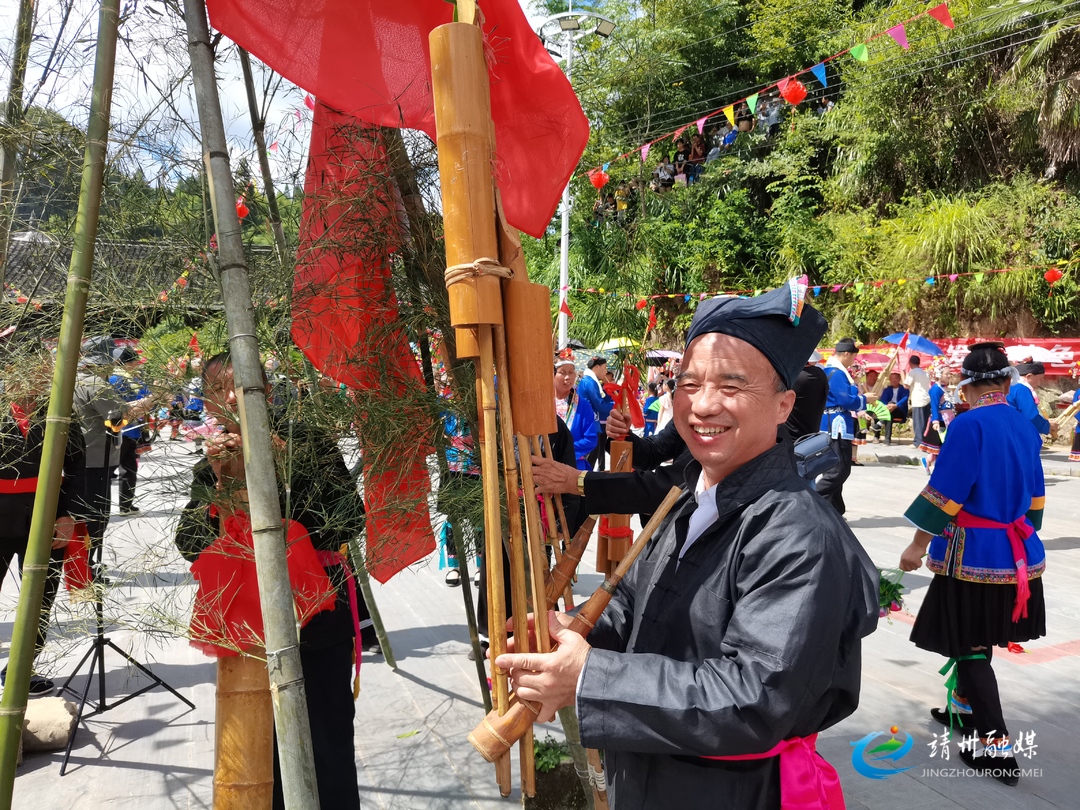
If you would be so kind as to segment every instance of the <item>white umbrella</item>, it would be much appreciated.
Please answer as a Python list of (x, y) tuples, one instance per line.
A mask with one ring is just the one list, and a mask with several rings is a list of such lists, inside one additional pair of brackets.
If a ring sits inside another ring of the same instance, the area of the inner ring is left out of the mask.
[(1015, 346), (1008, 346), (1005, 350), (1008, 357), (1011, 362), (1018, 362), (1023, 361), (1029, 358), (1034, 362), (1049, 363), (1059, 363), (1063, 362), (1063, 358), (1058, 354), (1043, 347), (1032, 345), (1019, 345)]

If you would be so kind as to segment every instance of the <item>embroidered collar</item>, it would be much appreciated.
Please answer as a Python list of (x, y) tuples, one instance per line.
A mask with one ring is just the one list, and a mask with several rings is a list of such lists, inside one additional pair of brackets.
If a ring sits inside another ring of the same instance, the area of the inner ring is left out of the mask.
[[(769, 491), (782, 488), (782, 482), (797, 475), (792, 444), (788, 441), (778, 441), (772, 448), (751, 460), (719, 482), (715, 487), (717, 514), (721, 517), (748, 503), (753, 502)], [(696, 460), (688, 465), (685, 473), (687, 491), (694, 497), (702, 467)]]
[(999, 391), (993, 391), (981, 395), (971, 407), (976, 408), (988, 405), (1007, 404), (1007, 400), (1006, 395)]

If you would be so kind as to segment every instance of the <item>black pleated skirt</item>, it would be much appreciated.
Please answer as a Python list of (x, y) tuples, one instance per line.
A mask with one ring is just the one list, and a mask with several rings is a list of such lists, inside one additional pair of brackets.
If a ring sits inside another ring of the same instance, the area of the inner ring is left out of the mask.
[(909, 638), (920, 648), (953, 658), (969, 654), (974, 647), (1006, 646), (1010, 642), (1030, 641), (1045, 635), (1045, 607), (1041, 577), (1029, 580), (1030, 595), (1027, 605), (1028, 616), (1012, 623), (1012, 613), (1016, 596), (1016, 585), (972, 582), (937, 574), (932, 579)]

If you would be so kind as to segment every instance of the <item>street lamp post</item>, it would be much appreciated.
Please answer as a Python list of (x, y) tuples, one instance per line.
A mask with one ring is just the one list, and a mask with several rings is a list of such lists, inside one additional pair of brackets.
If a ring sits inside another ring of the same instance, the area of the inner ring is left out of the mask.
[[(574, 11), (570, 10), (547, 18), (538, 25), (537, 32), (543, 42), (548, 42), (544, 32), (546, 27), (557, 25), (563, 36), (563, 45), (565, 61), (564, 70), (568, 83), (572, 77), (573, 51), (576, 40), (595, 34), (605, 38), (609, 37), (616, 27), (614, 22), (590, 12)], [(559, 294), (558, 331), (558, 349), (564, 348), (568, 342), (568, 317), (565, 311), (569, 285), (570, 194), (569, 181), (562, 193), (561, 212)]]

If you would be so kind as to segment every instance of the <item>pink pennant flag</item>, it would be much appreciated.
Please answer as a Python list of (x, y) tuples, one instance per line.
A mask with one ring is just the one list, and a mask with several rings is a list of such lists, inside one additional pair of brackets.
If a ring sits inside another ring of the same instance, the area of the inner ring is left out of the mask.
[(268, 152), (276, 154), (279, 148), (279, 141), (274, 141), (268, 148)]
[(887, 34), (899, 45), (904, 49), (908, 49), (909, 46), (904, 25), (902, 23), (887, 30)]
[(314, 111), (315, 107), (315, 99), (309, 94), (305, 94), (304, 104), (309, 111)]
[(836, 293), (840, 291), (844, 285), (840, 284), (836, 284), (831, 288), (831, 292)]
[(303, 120), (302, 114), (299, 109), (295, 109), (294, 111), (294, 115), (298, 123), (303, 121), (301, 120)]
[(641, 158), (642, 162), (646, 162), (651, 146), (652, 145), (647, 143), (641, 147)]
[(955, 25), (948, 8), (947, 4), (943, 3), (928, 10), (927, 14), (949, 29), (953, 29)]
[(696, 125), (699, 132), (699, 134), (704, 134), (704, 129), (707, 118), (707, 116), (701, 118), (696, 121)]

